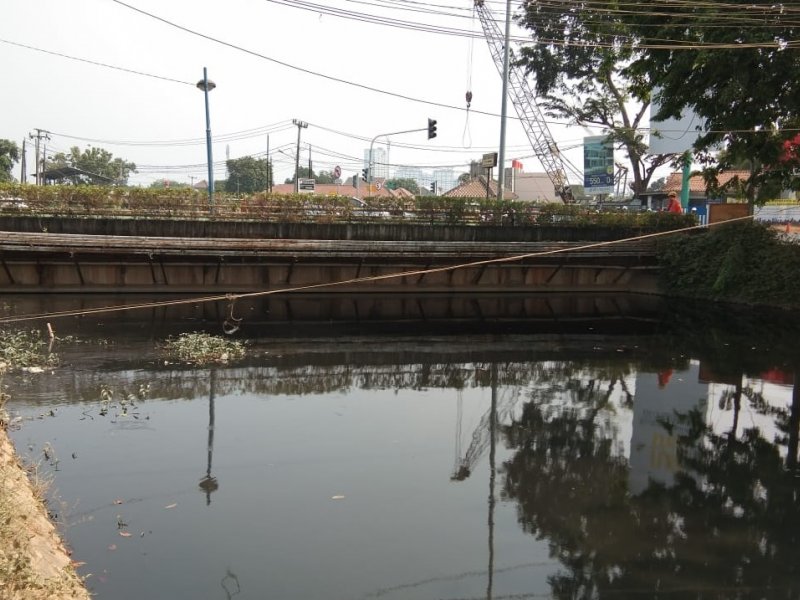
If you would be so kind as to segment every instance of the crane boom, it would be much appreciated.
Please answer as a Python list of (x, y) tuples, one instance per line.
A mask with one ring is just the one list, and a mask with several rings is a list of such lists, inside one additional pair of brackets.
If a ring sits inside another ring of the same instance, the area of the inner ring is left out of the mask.
[[(575, 201), (568, 181), (560, 153), (541, 110), (534, 101), (535, 95), (521, 69), (510, 65), (508, 72), (508, 93), (530, 141), (535, 155), (541, 162), (558, 195), (566, 205)], [(490, 10), (483, 0), (474, 0), (474, 5), (479, 18), (494, 61), (502, 78), (503, 74), (504, 51), (505, 39)]]

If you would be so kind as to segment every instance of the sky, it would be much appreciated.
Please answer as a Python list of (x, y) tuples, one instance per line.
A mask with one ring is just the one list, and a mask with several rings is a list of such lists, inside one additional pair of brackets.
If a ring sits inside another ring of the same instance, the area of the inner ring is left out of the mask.
[[(293, 175), (299, 132), (301, 166), (307, 166), (310, 153), (315, 173), (340, 167), (344, 179), (362, 172), (365, 148), (384, 148), (392, 165), (417, 167), (426, 172), (450, 167), (459, 175), (484, 154), (499, 151), (503, 84), (469, 0), (437, 0), (431, 3), (404, 0), (230, 0), (224, 3), (206, 0), (3, 0), (3, 18), (0, 22), (0, 61), (3, 65), (0, 137), (28, 145), (29, 175), (34, 167), (31, 136), (38, 129), (49, 132), (46, 153), (67, 152), (72, 147), (101, 147), (138, 166), (129, 183), (146, 186), (165, 178), (190, 184), (207, 178), (204, 93), (196, 87), (205, 69), (217, 87), (208, 94), (216, 180), (225, 178), (225, 157), (266, 156), (267, 150), (274, 163), (276, 184)], [(506, 166), (519, 159), (526, 172), (543, 172), (509, 100), (505, 150)], [(582, 168), (582, 138), (603, 132), (549, 121), (550, 130), (568, 161)], [(486, 0), (497, 20), (505, 19), (505, 1)], [(437, 119), (437, 138), (427, 140), (427, 119)], [(472, 104), (467, 111), (465, 93), (472, 90)], [(579, 176), (569, 174), (570, 183), (580, 184)], [(309, 124), (298, 128), (293, 120)]]

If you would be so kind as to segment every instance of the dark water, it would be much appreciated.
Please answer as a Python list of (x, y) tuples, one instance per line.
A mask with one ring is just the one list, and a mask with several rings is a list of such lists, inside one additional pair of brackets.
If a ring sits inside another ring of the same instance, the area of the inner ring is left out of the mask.
[[(74, 336), (53, 346), (62, 364), (51, 373), (6, 375), (16, 448), (53, 476), (51, 505), (91, 591), (100, 599), (247, 599), (800, 598), (800, 478), (797, 467), (800, 396), (793, 385), (800, 358), (797, 324), (786, 315), (736, 314), (724, 308), (676, 306), (653, 298), (517, 297), (317, 297), (170, 307), (48, 319), (61, 337)], [(190, 331), (220, 332), (238, 327), (230, 336), (247, 342), (246, 358), (224, 366), (196, 367), (166, 362), (160, 345), (168, 336)], [(4, 297), (5, 315), (88, 308), (142, 298)], [(43, 328), (44, 321), (21, 326)]]

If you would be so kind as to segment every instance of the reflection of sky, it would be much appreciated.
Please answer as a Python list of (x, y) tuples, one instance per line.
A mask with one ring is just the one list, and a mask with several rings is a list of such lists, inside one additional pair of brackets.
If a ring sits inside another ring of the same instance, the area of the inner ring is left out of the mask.
[[(716, 434), (729, 434), (734, 424), (734, 411), (730, 409), (724, 409), (720, 407), (720, 399), (727, 393), (733, 393), (735, 389), (734, 385), (719, 383), (709, 383), (708, 388), (708, 409), (706, 415), (706, 421)], [(739, 438), (745, 429), (758, 428), (763, 438), (768, 441), (774, 443), (779, 436), (784, 436), (776, 426), (774, 418), (756, 410), (745, 394), (742, 395), (736, 433)], [(742, 380), (743, 387), (761, 395), (768, 406), (777, 409), (786, 410), (792, 403), (793, 386), (777, 384), (758, 379), (744, 376)], [(782, 458), (786, 458), (787, 449), (784, 443), (777, 446)]]
[[(209, 396), (200, 395), (169, 400), (147, 397), (122, 419), (115, 401), (106, 417), (99, 416), (100, 402), (54, 403), (55, 417), (26, 419), (13, 436), (18, 449), (31, 448), (35, 458), (48, 440), (61, 460), (54, 485), (66, 504), (67, 541), (93, 575), (89, 585), (101, 598), (222, 598), (219, 582), (230, 568), (249, 598), (359, 598), (380, 592), (382, 598), (478, 597), (487, 586), (488, 452), (483, 455), (467, 481), (451, 482), (458, 401), (461, 397), (465, 444), (490, 405), (491, 391), (489, 387), (439, 388), (387, 390), (350, 387), (322, 393), (270, 395), (245, 391), (216, 395), (212, 476), (220, 483), (208, 506), (198, 483), (206, 471)], [(495, 543), (498, 593), (547, 593), (547, 577), (555, 567), (546, 545), (523, 533), (517, 524), (515, 505), (499, 501), (495, 514)], [(169, 372), (179, 390), (198, 377), (208, 385), (207, 369)], [(15, 395), (13, 410), (31, 418), (43, 413), (42, 407), (27, 404), (23, 387)], [(131, 370), (118, 373), (117, 380), (131, 389), (149, 372)], [(130, 526), (131, 538), (118, 536), (117, 514)], [(499, 443), (497, 464), (508, 455)], [(83, 373), (94, 385), (100, 382), (87, 372)], [(499, 387), (501, 397), (509, 388)]]

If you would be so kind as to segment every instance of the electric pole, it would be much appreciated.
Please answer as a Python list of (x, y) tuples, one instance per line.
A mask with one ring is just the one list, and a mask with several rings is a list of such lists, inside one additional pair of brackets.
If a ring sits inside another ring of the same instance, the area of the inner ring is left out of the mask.
[(25, 185), (27, 176), (26, 171), (26, 140), (27, 139), (23, 138), (22, 145), (22, 149), (20, 165), (21, 172), (20, 173), (20, 183)]
[(35, 140), (35, 185), (41, 185), (40, 156), (40, 146), (41, 140), (50, 140), (49, 132), (39, 128), (34, 128), (35, 134), (31, 133), (29, 134), (29, 138)]
[(298, 127), (298, 132), (296, 153), (295, 174), (295, 182), (294, 189), (295, 193), (299, 193), (299, 170), (300, 148), (300, 142), (301, 130), (308, 127), (308, 123), (295, 119), (293, 119), (293, 124)]

